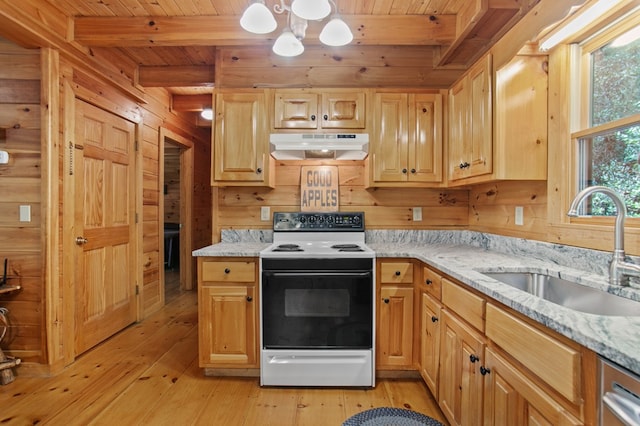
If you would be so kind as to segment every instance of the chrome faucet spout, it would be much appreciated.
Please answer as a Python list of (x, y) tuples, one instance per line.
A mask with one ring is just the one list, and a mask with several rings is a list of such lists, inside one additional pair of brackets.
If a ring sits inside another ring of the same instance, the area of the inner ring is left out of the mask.
[(613, 259), (610, 266), (610, 283), (613, 285), (628, 285), (628, 275), (640, 276), (640, 266), (625, 261), (624, 242), (624, 224), (627, 212), (626, 207), (620, 195), (615, 191), (607, 187), (601, 186), (592, 186), (584, 189), (577, 194), (571, 204), (567, 215), (571, 217), (578, 217), (578, 208), (585, 198), (596, 193), (601, 193), (608, 196), (613, 202), (616, 207), (616, 218), (614, 232), (614, 242)]

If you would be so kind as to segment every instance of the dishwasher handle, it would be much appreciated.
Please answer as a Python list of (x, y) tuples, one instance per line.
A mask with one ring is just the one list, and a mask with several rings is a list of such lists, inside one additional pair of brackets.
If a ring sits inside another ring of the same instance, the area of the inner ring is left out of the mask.
[(640, 425), (640, 404), (615, 392), (607, 392), (602, 396), (602, 400), (605, 406), (622, 422), (627, 426), (636, 426)]

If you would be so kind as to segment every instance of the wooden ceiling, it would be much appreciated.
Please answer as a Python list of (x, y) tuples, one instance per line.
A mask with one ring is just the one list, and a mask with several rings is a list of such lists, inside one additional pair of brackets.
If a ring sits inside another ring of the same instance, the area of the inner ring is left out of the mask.
[[(540, 0), (336, 0), (339, 12), (354, 34), (353, 44), (341, 48), (329, 48), (321, 45), (317, 38), (322, 23), (310, 22), (304, 41), (305, 53), (296, 58), (281, 58), (271, 52), (271, 45), (281, 30), (284, 17), (276, 15), (280, 25), (273, 33), (263, 36), (248, 33), (239, 27), (239, 18), (251, 0), (43, 0), (72, 20), (72, 41), (87, 49), (114, 57), (125, 58), (137, 67), (139, 83), (142, 87), (164, 86), (175, 94), (194, 94), (210, 92), (212, 87), (409, 87), (448, 88), (463, 71)], [(281, 0), (266, 0), (268, 7)]]

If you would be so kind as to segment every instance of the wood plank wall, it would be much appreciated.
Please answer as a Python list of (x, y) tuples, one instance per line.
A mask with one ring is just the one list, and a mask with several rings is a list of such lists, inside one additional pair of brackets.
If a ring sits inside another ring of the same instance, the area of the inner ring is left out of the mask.
[[(364, 161), (278, 161), (276, 165), (276, 189), (247, 187), (221, 188), (217, 190), (216, 207), (212, 213), (215, 218), (213, 240), (218, 242), (221, 229), (272, 229), (272, 222), (260, 221), (260, 206), (270, 206), (272, 215), (274, 211), (293, 211), (300, 210), (300, 173), (302, 165), (337, 165), (340, 185), (339, 203), (341, 211), (364, 211), (367, 229), (466, 229), (468, 224), (469, 192), (464, 189), (430, 189), (386, 188), (366, 189), (364, 185), (365, 177), (365, 168)], [(423, 207), (423, 220), (417, 223), (412, 220), (412, 207)]]
[[(40, 96), (41, 74), (39, 50), (27, 50), (0, 39), (0, 117), (0, 128), (5, 129), (6, 139), (0, 139), (0, 150), (9, 152), (9, 163), (0, 167), (0, 274), (2, 274), (4, 258), (8, 258), (8, 272), (9, 284), (21, 286), (23, 290), (0, 296), (0, 306), (9, 309), (8, 317), (13, 326), (0, 344), (3, 349), (10, 347), (19, 351), (24, 360), (39, 362), (43, 360), (41, 324), (43, 320), (43, 268), (41, 206), (41, 161)], [(28, 205), (31, 209), (31, 222), (19, 222), (19, 205)]]
[(174, 145), (170, 143), (164, 142), (164, 185), (163, 189), (164, 193), (164, 223), (180, 223), (180, 147)]

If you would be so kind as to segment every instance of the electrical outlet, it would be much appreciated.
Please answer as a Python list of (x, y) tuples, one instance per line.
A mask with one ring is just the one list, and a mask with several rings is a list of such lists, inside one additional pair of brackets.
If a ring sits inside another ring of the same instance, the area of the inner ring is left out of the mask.
[(521, 226), (524, 224), (523, 215), (523, 207), (521, 206), (516, 206), (515, 209), (515, 225)]
[(422, 208), (420, 207), (415, 207), (411, 210), (413, 210), (413, 221), (422, 221)]
[(269, 221), (271, 217), (270, 212), (270, 207), (266, 206), (262, 206), (261, 209), (260, 215), (261, 221)]

